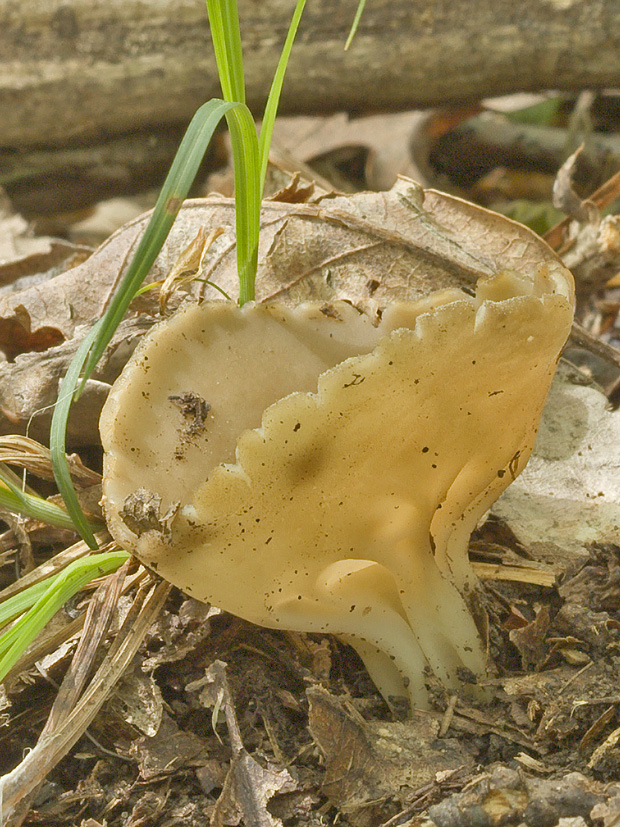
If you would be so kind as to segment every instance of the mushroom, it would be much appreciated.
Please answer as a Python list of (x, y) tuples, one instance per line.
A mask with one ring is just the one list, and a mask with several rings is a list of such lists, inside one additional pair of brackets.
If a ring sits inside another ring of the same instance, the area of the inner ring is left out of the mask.
[(549, 255), (532, 275), (505, 271), (479, 280), (475, 297), (451, 288), (416, 302), (396, 302), (384, 308), (380, 323), (345, 302), (303, 304), (294, 309), (279, 305), (220, 302), (187, 305), (146, 336), (111, 391), (100, 421), (104, 454), (104, 508), (110, 531), (121, 545), (188, 594), (266, 627), (336, 634), (357, 650), (385, 699), (407, 698), (417, 708), (428, 705), (426, 678), (428, 667), (452, 691), (485, 673), (485, 646), (471, 613), (475, 579), (467, 555), (468, 536), (487, 509), (523, 468), (533, 447), (537, 426), (556, 363), (572, 321), (572, 282), (569, 273)]

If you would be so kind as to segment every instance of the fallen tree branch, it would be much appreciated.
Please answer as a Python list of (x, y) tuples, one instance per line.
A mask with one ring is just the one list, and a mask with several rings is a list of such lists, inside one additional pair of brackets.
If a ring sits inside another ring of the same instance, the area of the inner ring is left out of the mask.
[[(433, 0), (368, 0), (356, 39), (348, 53), (342, 50), (357, 2), (309, 3), (291, 60), (282, 100), (282, 113), (324, 113), (345, 109), (352, 112), (410, 109), (512, 92), (550, 88), (569, 90), (620, 85), (620, 7), (616, 0), (525, 0), (518, 4), (459, 1), (437, 5)], [(0, 147), (63, 146), (172, 123), (186, 123), (201, 102), (220, 94), (203, 3), (192, 0), (102, 0), (54, 2), (47, 0), (24, 0), (20, 4), (0, 0), (3, 45), (0, 78)], [(256, 110), (262, 107), (293, 6), (290, 0), (240, 0), (249, 105)]]

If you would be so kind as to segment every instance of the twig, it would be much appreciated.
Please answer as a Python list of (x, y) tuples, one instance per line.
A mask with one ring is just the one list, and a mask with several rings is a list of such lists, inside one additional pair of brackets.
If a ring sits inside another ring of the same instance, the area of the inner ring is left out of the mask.
[(452, 695), (450, 698), (439, 729), (438, 736), (441, 738), (445, 736), (448, 731), (453, 718), (458, 698), (457, 695)]
[(620, 370), (620, 351), (607, 343), (595, 337), (590, 333), (581, 325), (576, 320), (573, 324), (569, 340), (569, 344), (587, 350)]
[(594, 665), (594, 661), (591, 661), (583, 667), (571, 676), (571, 677), (562, 687), (559, 692), (560, 695), (564, 693), (569, 686), (576, 680), (586, 671)]
[(452, 780), (466, 768), (463, 764), (453, 770), (449, 771), (442, 775), (441, 780), (436, 780), (422, 786), (415, 791), (413, 801), (402, 811), (381, 824), (380, 827), (398, 827), (398, 825), (403, 825), (414, 815), (427, 808), (434, 798), (436, 799), (440, 793), (443, 793), (447, 788), (456, 786)]

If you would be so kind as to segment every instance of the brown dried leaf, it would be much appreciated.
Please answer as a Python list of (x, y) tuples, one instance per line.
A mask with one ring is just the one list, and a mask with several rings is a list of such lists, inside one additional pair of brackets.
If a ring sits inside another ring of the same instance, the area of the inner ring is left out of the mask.
[(519, 651), (524, 669), (532, 669), (537, 667), (545, 657), (546, 653), (545, 639), (550, 625), (550, 615), (547, 607), (543, 606), (537, 613), (536, 618), (524, 627), (511, 630), (509, 634), (509, 638)]
[[(479, 276), (507, 269), (556, 265), (551, 253), (546, 259), (534, 234), (504, 218), (430, 190), (424, 191), (409, 179), (400, 179), (390, 192), (326, 198), (319, 204), (264, 203), (256, 301), (278, 300), (293, 306), (305, 300), (345, 299), (373, 314), (392, 300), (416, 300), (444, 287), (470, 289)], [(0, 298), (0, 328), (45, 338), (51, 328), (68, 341), (45, 352), (45, 358), (33, 353), (18, 355), (14, 362), (0, 366), (0, 433), (24, 432), (31, 417), (55, 402), (58, 385), (81, 339), (78, 327), (100, 316), (109, 296), (125, 270), (148, 220), (148, 214), (125, 225), (84, 263), (49, 281)], [(213, 197), (186, 202), (150, 273), (150, 281), (163, 281), (202, 228), (222, 227), (224, 231), (205, 254), (199, 277), (213, 281), (234, 298), (238, 295), (234, 240), (234, 201)], [(69, 423), (69, 440), (75, 445), (98, 442), (97, 424), (101, 406), (112, 382), (135, 346), (137, 336), (152, 323), (152, 316), (143, 317), (119, 330), (106, 359), (86, 388)], [(47, 441), (50, 409), (34, 419), (30, 434), (41, 441)], [(156, 313), (157, 291), (147, 291), (134, 302), (133, 309)], [(192, 294), (203, 293), (209, 300), (222, 298), (216, 289), (195, 280), (187, 288)]]
[(282, 821), (267, 810), (267, 803), (277, 793), (294, 792), (298, 786), (286, 770), (275, 770), (261, 767), (246, 751), (242, 742), (233, 701), (226, 674), (226, 664), (215, 660), (206, 671), (204, 678), (187, 685), (187, 691), (201, 690), (199, 700), (203, 705), (213, 707), (214, 722), (220, 710), (225, 716), (233, 755), (226, 780), (211, 820), (212, 827), (220, 827), (242, 823), (258, 827), (282, 827)]
[[(44, 443), (48, 442), (52, 408), (58, 394), (59, 385), (81, 341), (82, 330), (74, 338), (43, 353), (26, 353), (18, 355), (13, 362), (0, 362), (0, 435), (28, 432), (30, 436)], [(116, 379), (144, 332), (152, 326), (152, 317), (141, 316), (121, 323), (103, 360), (99, 365), (92, 379), (88, 381), (80, 399), (73, 407), (68, 428), (69, 445), (76, 446), (99, 443), (98, 422), (100, 413), (112, 382)]]
[(206, 741), (194, 733), (181, 730), (174, 721), (167, 713), (163, 713), (163, 717), (155, 734), (142, 736), (135, 740), (131, 745), (129, 755), (137, 761), (140, 771), (141, 778), (145, 781), (173, 773), (191, 767), (203, 767), (208, 761), (208, 745)]
[(343, 112), (329, 117), (285, 117), (277, 119), (274, 130), (272, 153), (278, 161), (283, 151), (312, 166), (316, 158), (332, 155), (344, 148), (364, 148), (368, 156), (365, 173), (369, 187), (374, 190), (387, 190), (393, 185), (398, 175), (420, 176), (411, 159), (409, 145), (416, 126), (425, 115), (418, 112), (404, 112), (353, 118)]
[(91, 254), (92, 249), (82, 245), (75, 245), (63, 240), (45, 236), (33, 236), (27, 221), (19, 215), (13, 214), (5, 208), (0, 199), (0, 293), (7, 293), (23, 289), (27, 286), (44, 281), (71, 267), (77, 266)]
[[(10, 360), (20, 353), (44, 350), (71, 339), (78, 328), (97, 319), (102, 315), (111, 293), (128, 264), (140, 235), (147, 224), (143, 219), (136, 230), (132, 221), (102, 245), (91, 257), (76, 266), (57, 266), (39, 277), (31, 279), (20, 289), (0, 295), (0, 348)], [(153, 308), (156, 297), (148, 294), (136, 301), (136, 309)]]
[(244, 751), (234, 757), (221, 795), (217, 802), (211, 823), (212, 827), (223, 827), (229, 825), (245, 824), (254, 827), (283, 827), (281, 819), (274, 817), (267, 809), (268, 802), (277, 793), (293, 792), (297, 786), (287, 770), (276, 771), (263, 768)]
[[(291, 305), (310, 299), (346, 299), (371, 310), (395, 299), (417, 299), (443, 287), (471, 287), (479, 276), (507, 268), (539, 267), (544, 264), (535, 235), (505, 218), (419, 187), (408, 179), (400, 179), (388, 193), (364, 193), (350, 197), (325, 198), (320, 204), (264, 203), (257, 289), (257, 301), (277, 299)], [(51, 326), (65, 339), (71, 338), (79, 326), (100, 316), (113, 289), (125, 271), (148, 220), (148, 214), (125, 225), (81, 265), (41, 285), (0, 298), (0, 325), (14, 325), (34, 336)], [(214, 196), (186, 202), (152, 270), (149, 281), (162, 281), (202, 228), (222, 227), (224, 231), (205, 256), (201, 276), (215, 282), (234, 299), (238, 294), (234, 241), (234, 201)], [(156, 296), (149, 290), (134, 302), (134, 310), (153, 310)], [(195, 283), (189, 287), (194, 294), (199, 290), (211, 299), (222, 298), (215, 289)]]
[(40, 351), (63, 341), (63, 335), (52, 322), (41, 325), (32, 332), (29, 315), (17, 300), (10, 298), (29, 288), (34, 289), (60, 273), (83, 262), (93, 252), (90, 248), (74, 245), (59, 239), (33, 236), (27, 221), (19, 215), (13, 213), (7, 199), (0, 193), (0, 307), (4, 301), (12, 304), (13, 317), (0, 319), (0, 347), (10, 359), (17, 353), (31, 350)]
[(323, 791), (332, 803), (344, 813), (353, 813), (375, 805), (390, 798), (398, 798), (402, 788), (415, 789), (433, 781), (438, 772), (472, 764), (471, 758), (451, 739), (438, 739), (439, 723), (423, 713), (416, 713), (404, 723), (366, 722), (351, 704), (330, 694), (316, 685), (307, 691), (309, 702), (309, 731), (325, 758), (325, 773)]
[(118, 683), (106, 704), (104, 726), (113, 721), (117, 722), (119, 732), (123, 729), (136, 731), (152, 738), (157, 734), (164, 715), (163, 701), (159, 687), (152, 676), (144, 674), (137, 663), (133, 669), (127, 672)]

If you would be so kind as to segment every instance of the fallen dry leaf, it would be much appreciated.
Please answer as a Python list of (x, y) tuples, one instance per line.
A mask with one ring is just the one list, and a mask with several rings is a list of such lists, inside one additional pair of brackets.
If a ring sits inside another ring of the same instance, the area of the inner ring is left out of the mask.
[(355, 813), (362, 810), (371, 810), (376, 804), (391, 798), (399, 799), (403, 790), (415, 790), (434, 780), (437, 772), (472, 766), (472, 759), (456, 740), (449, 738), (438, 738), (439, 722), (419, 711), (405, 722), (366, 722), (350, 702), (332, 695), (317, 685), (307, 690), (309, 705), (309, 731), (325, 758), (325, 775), (322, 789), (332, 804), (344, 813)]
[(141, 733), (152, 738), (158, 731), (164, 715), (164, 704), (159, 687), (151, 675), (146, 674), (136, 665), (133, 670), (128, 670), (116, 686), (112, 695), (106, 703), (106, 717), (118, 720)]
[(283, 153), (289, 154), (312, 167), (317, 158), (333, 155), (344, 148), (357, 148), (366, 150), (367, 158), (364, 171), (368, 187), (373, 190), (387, 190), (393, 185), (398, 175), (406, 175), (422, 181), (421, 174), (412, 161), (409, 146), (412, 137), (419, 123), (426, 118), (426, 113), (412, 111), (352, 118), (344, 112), (328, 117), (295, 116), (278, 118), (275, 124), (272, 146), (272, 154), (279, 162)]
[(213, 708), (212, 720), (214, 728), (220, 711), (225, 715), (232, 752), (232, 757), (224, 785), (211, 819), (211, 827), (221, 827), (243, 823), (255, 827), (282, 827), (282, 821), (267, 810), (267, 803), (276, 793), (287, 793), (297, 791), (297, 784), (286, 769), (279, 770), (263, 767), (247, 753), (242, 742), (232, 696), (226, 675), (226, 664), (218, 660), (213, 662), (205, 672), (205, 677), (188, 685), (187, 691), (200, 691), (199, 700), (204, 706)]
[(507, 522), (521, 543), (530, 549), (540, 548), (547, 558), (557, 556), (565, 561), (567, 554), (582, 557), (587, 554), (583, 546), (593, 543), (616, 543), (620, 534), (620, 412), (608, 411), (606, 397), (594, 388), (575, 384), (567, 368), (556, 376), (547, 402), (533, 454), (525, 470), (493, 507), (493, 513)]
[(272, 770), (261, 767), (247, 752), (243, 751), (232, 759), (231, 766), (211, 822), (212, 827), (223, 827), (229, 825), (245, 824), (254, 827), (283, 827), (283, 822), (268, 811), (267, 804), (275, 794), (291, 792), (296, 789), (296, 784), (287, 770)]
[(93, 252), (90, 248), (69, 243), (63, 240), (45, 236), (35, 236), (28, 222), (21, 215), (14, 213), (6, 196), (0, 193), (0, 294), (22, 289), (32, 282), (41, 282), (56, 275), (63, 270), (75, 266)]
[[(551, 255), (545, 260), (535, 236), (526, 229), (502, 217), (432, 191), (425, 191), (408, 179), (400, 179), (391, 191), (325, 198), (318, 204), (264, 203), (256, 301), (278, 300), (292, 306), (307, 300), (347, 300), (372, 314), (393, 300), (416, 300), (442, 288), (470, 289), (481, 275), (556, 262)], [(35, 412), (29, 435), (46, 442), (50, 413), (61, 380), (84, 332), (78, 329), (100, 317), (112, 291), (126, 269), (148, 220), (147, 214), (125, 225), (81, 265), (41, 284), (0, 297), (0, 350), (3, 328), (11, 342), (44, 338), (51, 329), (55, 345), (42, 354), (8, 352), (14, 361), (0, 365), (0, 433), (23, 433)], [(214, 281), (233, 298), (238, 294), (234, 241), (234, 201), (212, 197), (186, 202), (148, 277), (151, 282), (163, 281), (202, 229), (224, 228), (204, 257), (198, 279)], [(98, 417), (109, 386), (131, 353), (140, 333), (149, 327), (157, 310), (157, 290), (150, 290), (134, 301), (132, 309), (141, 316), (119, 329), (105, 359), (86, 388), (69, 424), (69, 440), (72, 445), (96, 444)], [(203, 294), (207, 299), (221, 299), (220, 293), (200, 280), (186, 286), (191, 295)]]
[[(470, 288), (480, 275), (489, 275), (504, 268), (520, 270), (529, 263), (533, 268), (542, 264), (539, 243), (529, 231), (503, 217), (445, 197), (403, 178), (388, 193), (364, 193), (323, 199), (320, 204), (263, 203), (262, 230), (257, 281), (257, 301), (279, 300), (291, 305), (307, 300), (346, 300), (371, 309), (396, 299), (410, 301), (446, 287)], [(114, 288), (125, 271), (148, 220), (148, 214), (125, 225), (82, 264), (45, 283), (0, 298), (0, 325), (18, 325), (33, 336), (44, 327), (53, 327), (63, 339), (70, 339), (79, 326), (99, 318)], [(200, 277), (214, 281), (234, 299), (238, 294), (234, 241), (234, 201), (213, 196), (186, 202), (149, 275), (150, 282), (164, 279), (201, 229), (223, 228), (224, 232), (216, 239), (205, 257)], [(152, 311), (156, 298), (150, 290), (134, 302), (134, 310)], [(222, 298), (215, 289), (195, 282), (191, 289), (211, 299)]]
[(189, 768), (204, 767), (209, 759), (208, 743), (193, 732), (187, 732), (179, 728), (174, 719), (164, 712), (158, 730), (149, 736), (142, 736), (133, 741), (129, 750), (130, 756), (137, 761), (142, 779), (146, 781)]
[[(56, 400), (60, 384), (87, 328), (83, 327), (67, 342), (50, 348), (44, 353), (33, 352), (20, 354), (12, 361), (0, 362), (0, 435), (28, 432), (30, 436), (44, 443), (48, 442), (52, 408)], [(97, 444), (99, 440), (98, 429), (99, 416), (112, 382), (116, 379), (145, 331), (153, 325), (153, 318), (148, 316), (141, 316), (122, 322), (92, 378), (87, 382), (80, 400), (74, 404), (68, 425), (68, 442), (73, 446)]]
[(543, 659), (546, 653), (545, 641), (550, 622), (548, 607), (543, 607), (537, 614), (535, 619), (525, 627), (511, 630), (509, 634), (510, 640), (517, 648), (521, 656), (523, 668), (529, 670), (537, 667)]

